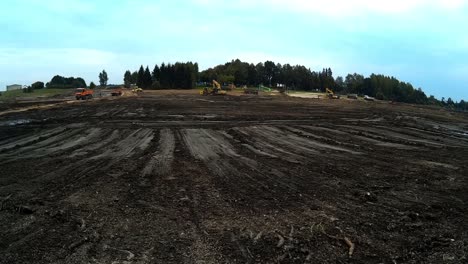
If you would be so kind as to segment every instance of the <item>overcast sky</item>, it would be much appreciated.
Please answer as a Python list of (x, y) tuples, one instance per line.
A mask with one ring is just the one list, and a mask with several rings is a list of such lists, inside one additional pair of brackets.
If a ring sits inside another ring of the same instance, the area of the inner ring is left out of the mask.
[(99, 71), (106, 69), (111, 83), (122, 83), (124, 70), (135, 70), (142, 64), (153, 68), (155, 63), (183, 61), (197, 61), (202, 70), (237, 58), (243, 61), (256, 63), (271, 60), (278, 63), (302, 64), (314, 70), (331, 67), (335, 76), (356, 72), (366, 75), (377, 73), (394, 76), (422, 88), (427, 94), (459, 100), (468, 98), (468, 1), (458, 0), (395, 0), (391, 1), (361, 0), (336, 0), (318, 1), (296, 0), (183, 0), (161, 1), (139, 0), (126, 1), (54, 0), (1, 0), (0, 8), (0, 90), (4, 90), (6, 84), (18, 83), (28, 85), (35, 81), (47, 82), (55, 75), (82, 77), (88, 82), (93, 81), (97, 84)]

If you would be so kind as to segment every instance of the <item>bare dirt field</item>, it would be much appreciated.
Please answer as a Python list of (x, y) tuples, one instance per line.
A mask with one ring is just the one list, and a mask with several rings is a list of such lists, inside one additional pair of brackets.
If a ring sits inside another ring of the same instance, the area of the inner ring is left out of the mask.
[(274, 96), (237, 96), (203, 97), (192, 91), (188, 92), (150, 92), (136, 97), (106, 98), (74, 103), (58, 102), (22, 111), (0, 112), (0, 263), (466, 263), (468, 250), (468, 115), (435, 108), (374, 102), (359, 102), (344, 100), (320, 100)]

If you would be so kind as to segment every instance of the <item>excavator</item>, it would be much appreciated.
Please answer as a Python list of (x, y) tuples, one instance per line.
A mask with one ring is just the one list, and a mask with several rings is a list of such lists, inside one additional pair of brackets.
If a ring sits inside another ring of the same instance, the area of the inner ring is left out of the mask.
[(201, 92), (200, 90), (200, 94), (205, 96), (208, 95), (226, 95), (226, 91), (221, 90), (221, 86), (216, 80), (212, 80), (212, 87), (205, 87)]
[(335, 94), (331, 89), (327, 88), (326, 89), (327, 97), (330, 99), (340, 99), (340, 96), (339, 95), (335, 95)]

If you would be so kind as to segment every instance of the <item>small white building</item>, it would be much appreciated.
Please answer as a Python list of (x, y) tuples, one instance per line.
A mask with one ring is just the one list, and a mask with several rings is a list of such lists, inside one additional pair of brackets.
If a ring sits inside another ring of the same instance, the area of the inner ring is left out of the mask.
[(14, 85), (7, 85), (6, 88), (7, 91), (20, 90), (23, 88), (22, 85), (16, 84), (12, 84)]

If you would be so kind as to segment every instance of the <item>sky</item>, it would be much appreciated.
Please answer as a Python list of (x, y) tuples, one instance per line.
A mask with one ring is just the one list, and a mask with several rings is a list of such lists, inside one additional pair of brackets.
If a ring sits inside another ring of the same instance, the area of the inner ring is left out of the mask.
[(104, 68), (109, 76), (109, 83), (122, 83), (125, 70), (136, 70), (142, 65), (152, 67), (163, 62), (191, 61), (199, 63), (201, 70), (236, 59), (253, 63), (271, 60), (277, 63), (300, 64), (317, 71), (331, 66), (335, 77), (357, 72), (366, 76), (375, 73), (392, 76), (421, 88), (429, 95), (457, 100), (468, 98), (468, 1), (460, 0), (330, 0), (324, 1), (302, 0), (174, 0), (170, 1), (144, 0), (66, 0), (1, 0), (0, 5), (0, 90), (5, 90), (5, 85), (14, 83), (29, 85), (36, 81), (48, 82), (54, 75), (81, 77), (89, 84), (92, 80), (98, 84), (98, 75)]

